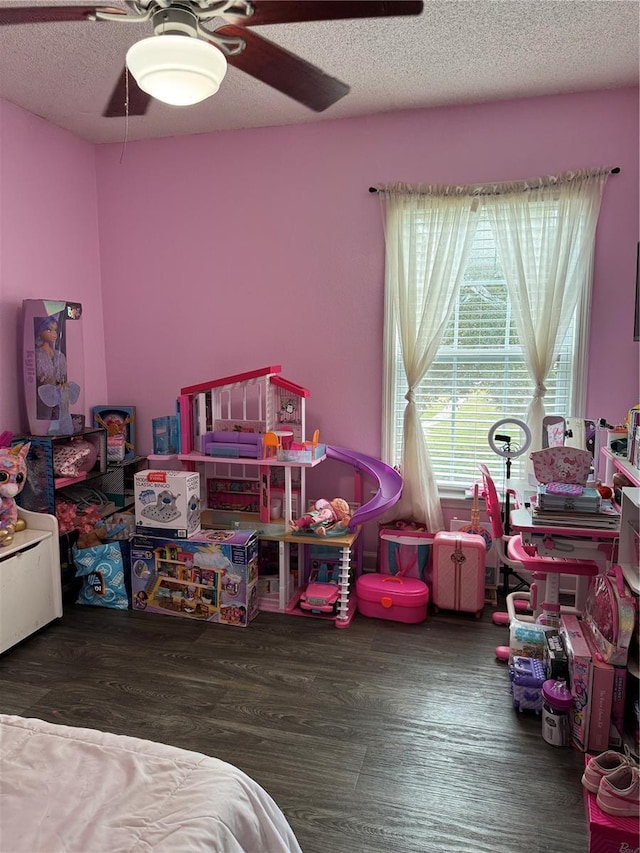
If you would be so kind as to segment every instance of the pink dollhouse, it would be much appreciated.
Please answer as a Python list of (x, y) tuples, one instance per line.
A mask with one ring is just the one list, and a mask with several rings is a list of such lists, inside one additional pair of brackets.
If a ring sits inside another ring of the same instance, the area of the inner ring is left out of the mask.
[[(298, 517), (306, 507), (305, 472), (329, 458), (343, 462), (354, 469), (354, 511), (343, 535), (328, 538), (324, 544), (339, 551), (339, 593), (334, 621), (337, 627), (345, 627), (351, 622), (356, 600), (350, 596), (350, 571), (352, 551), (362, 523), (378, 516), (398, 500), (402, 490), (402, 479), (397, 472), (380, 461), (355, 451), (319, 443), (316, 429), (310, 441), (306, 436), (305, 405), (309, 390), (281, 376), (278, 364), (182, 388), (177, 402), (180, 427), (180, 450), (177, 455), (184, 470), (204, 470), (207, 504), (217, 525), (219, 512), (231, 511), (234, 522), (254, 522), (257, 509), (261, 538), (274, 539), (279, 543), (278, 590), (270, 601), (260, 600), (261, 609), (305, 613), (295, 606), (300, 589), (294, 592), (289, 565), (290, 547), (298, 547), (298, 566), (302, 565), (303, 547), (319, 543), (315, 537), (289, 534), (284, 523)], [(379, 487), (374, 496), (362, 506), (361, 474), (370, 475)], [(243, 513), (252, 514), (254, 519), (240, 518)]]
[[(180, 424), (180, 458), (185, 465), (192, 465), (206, 457), (211, 464), (207, 466), (211, 482), (207, 482), (207, 492), (212, 494), (218, 509), (242, 509), (256, 501), (260, 521), (296, 517), (306, 502), (304, 464), (287, 465), (277, 458), (278, 451), (293, 444), (299, 446), (305, 442), (305, 403), (310, 394), (309, 390), (281, 376), (281, 365), (273, 365), (182, 388), (178, 400)], [(310, 465), (320, 463), (325, 455), (318, 454)]]
[(281, 365), (274, 365), (182, 388), (178, 400), (180, 416), (181, 440), (181, 452), (202, 451), (201, 439), (208, 432), (250, 432), (264, 434), (271, 432), (301, 444), (305, 439), (305, 400), (310, 394), (309, 390), (280, 376)]

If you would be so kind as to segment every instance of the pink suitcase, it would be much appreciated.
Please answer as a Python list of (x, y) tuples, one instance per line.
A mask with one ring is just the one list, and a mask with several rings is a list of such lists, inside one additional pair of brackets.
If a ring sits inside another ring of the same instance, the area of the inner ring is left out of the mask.
[(433, 544), (433, 585), (432, 596), (434, 607), (440, 609), (473, 612), (479, 617), (484, 607), (485, 597), (485, 571), (486, 543), (481, 535), (456, 532), (438, 532), (435, 536)]

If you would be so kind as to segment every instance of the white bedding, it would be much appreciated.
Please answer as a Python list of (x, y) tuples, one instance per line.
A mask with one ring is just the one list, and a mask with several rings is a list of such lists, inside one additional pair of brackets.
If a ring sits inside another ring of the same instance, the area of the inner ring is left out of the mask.
[(150, 853), (301, 853), (300, 847), (282, 812), (262, 787), (237, 768), (218, 759), (158, 743), (88, 729), (54, 725), (43, 721), (0, 714), (0, 852), (10, 853)]

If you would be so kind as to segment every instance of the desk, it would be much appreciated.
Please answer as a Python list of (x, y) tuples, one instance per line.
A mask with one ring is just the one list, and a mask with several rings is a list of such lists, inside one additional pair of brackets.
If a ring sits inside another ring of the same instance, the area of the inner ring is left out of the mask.
[(577, 527), (560, 527), (553, 525), (534, 524), (530, 511), (522, 507), (511, 512), (511, 527), (514, 533), (520, 533), (525, 544), (535, 545), (541, 557), (563, 557), (575, 560), (591, 560), (599, 566), (601, 572), (605, 572), (611, 564), (615, 544), (620, 534), (619, 530), (615, 528)]
[(530, 512), (527, 508), (521, 507), (511, 512), (511, 521), (512, 531), (521, 534), (524, 542), (536, 546), (541, 556), (570, 558), (580, 560), (593, 560), (605, 571), (611, 561), (615, 543), (619, 536), (619, 530), (614, 528), (563, 527), (534, 523)]
[[(591, 561), (597, 565), (600, 574), (606, 573), (612, 562), (615, 548), (619, 535), (619, 530), (610, 528), (560, 527), (535, 523), (529, 510), (525, 508), (518, 508), (511, 513), (512, 530), (521, 535), (523, 543), (535, 545), (538, 556), (570, 559), (576, 561)], [(563, 576), (575, 576), (575, 612), (581, 614), (585, 607), (590, 578), (582, 575), (572, 575), (570, 571)], [(552, 597), (546, 599), (557, 603), (560, 590), (560, 578), (562, 573), (547, 573), (546, 596), (552, 589)]]

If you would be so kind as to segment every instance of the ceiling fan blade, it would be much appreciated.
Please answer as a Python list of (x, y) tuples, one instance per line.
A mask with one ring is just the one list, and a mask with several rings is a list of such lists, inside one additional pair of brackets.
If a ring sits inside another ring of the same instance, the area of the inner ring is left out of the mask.
[[(423, 0), (304, 0), (253, 0), (254, 12), (249, 18), (238, 17), (233, 19), (234, 24), (253, 27), (263, 25), (312, 21), (418, 15), (423, 11)], [(226, 17), (233, 15), (231, 10)]]
[(217, 28), (215, 32), (224, 35), (242, 38), (247, 47), (240, 54), (227, 56), (228, 63), (317, 112), (323, 111), (349, 92), (349, 87), (340, 81), (327, 75), (320, 69), (305, 60), (246, 29), (229, 25)]
[[(134, 116), (144, 115), (152, 99), (150, 95), (140, 89), (132, 75), (128, 73), (126, 66), (122, 72), (114, 88), (109, 101), (102, 115), (106, 117), (123, 117), (127, 115)], [(126, 106), (127, 97), (127, 74), (128, 76), (128, 111)]]
[(84, 6), (22, 7), (8, 7), (0, 9), (0, 25), (9, 25), (79, 21), (85, 21), (98, 10), (118, 14), (126, 15), (126, 12), (119, 8), (105, 6), (88, 5)]

